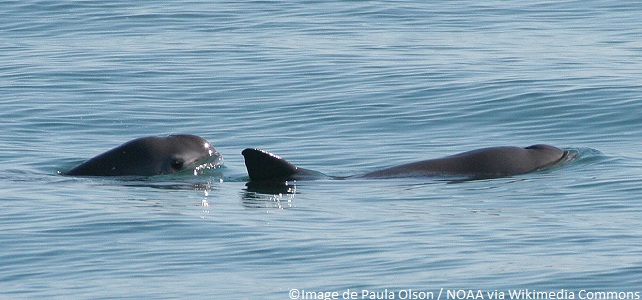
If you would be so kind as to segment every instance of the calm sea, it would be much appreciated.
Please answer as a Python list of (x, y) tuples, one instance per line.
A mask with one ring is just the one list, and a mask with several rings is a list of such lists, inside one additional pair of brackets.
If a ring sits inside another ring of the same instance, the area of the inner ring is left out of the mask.
[[(456, 300), (470, 299), (467, 290), (484, 290), (484, 300), (494, 300), (485, 291), (531, 290), (570, 293), (577, 299), (600, 299), (598, 291), (618, 293), (607, 300), (640, 299), (642, 280), (642, 1), (53, 1), (0, 1), (0, 299), (321, 299), (335, 293), (356, 292), (355, 299), (389, 298), (421, 298), (453, 300), (452, 291), (464, 290)], [(270, 150), (303, 167), (338, 176), (353, 175), (385, 167), (490, 146), (526, 146), (541, 142), (580, 152), (578, 160), (552, 170), (507, 178), (456, 183), (426, 178), (379, 180), (324, 180), (294, 183), (286, 190), (256, 190), (246, 187), (247, 176), (240, 151), (248, 146)], [(135, 137), (187, 132), (205, 137), (223, 154), (226, 168), (199, 176), (175, 176), (137, 180), (65, 177), (57, 173)]]

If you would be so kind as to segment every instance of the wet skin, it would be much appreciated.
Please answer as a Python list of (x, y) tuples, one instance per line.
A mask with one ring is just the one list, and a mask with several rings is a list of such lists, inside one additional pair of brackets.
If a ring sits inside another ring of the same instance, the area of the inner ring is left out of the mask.
[[(539, 144), (524, 148), (511, 146), (493, 147), (474, 150), (440, 158), (427, 160), (405, 164), (349, 177), (347, 178), (375, 178), (427, 177), (447, 175), (460, 176), (465, 176), (473, 178), (491, 178), (525, 174), (550, 167), (564, 160), (569, 152), (553, 146)], [(242, 152), (250, 179), (254, 181), (273, 181), (306, 180), (331, 177), (318, 172), (298, 167), (275, 155), (263, 150), (247, 148)]]
[(63, 173), (64, 175), (77, 176), (149, 176), (178, 173), (202, 164), (216, 164), (220, 163), (221, 156), (208, 141), (198, 136), (181, 134), (183, 135), (171, 135), (164, 137), (146, 137), (135, 139), (90, 159), (79, 165)]

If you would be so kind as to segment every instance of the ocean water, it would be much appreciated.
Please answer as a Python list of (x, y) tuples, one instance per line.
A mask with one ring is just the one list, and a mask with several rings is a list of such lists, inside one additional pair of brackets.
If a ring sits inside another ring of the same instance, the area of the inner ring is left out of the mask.
[[(639, 299), (642, 288), (642, 48), (642, 2), (570, 1), (53, 1), (0, 1), (0, 261), (0, 299), (317, 299), (350, 291), (358, 294), (352, 299), (407, 298), (445, 299), (468, 300), (467, 290), (498, 291), (531, 290), (561, 292), (579, 299), (598, 299), (596, 291), (623, 292), (615, 299)], [(297, 181), (281, 191), (247, 188), (247, 178), (240, 150), (251, 146), (269, 150), (300, 166), (339, 176), (353, 175), (385, 167), (484, 147), (504, 145), (526, 146), (543, 142), (579, 152), (577, 160), (550, 170), (505, 178), (460, 182), (426, 178)], [(205, 137), (224, 155), (225, 167), (199, 176), (171, 176), (141, 179), (67, 177), (58, 174), (84, 160), (136, 137), (187, 132)], [(461, 299), (447, 292), (465, 290)]]

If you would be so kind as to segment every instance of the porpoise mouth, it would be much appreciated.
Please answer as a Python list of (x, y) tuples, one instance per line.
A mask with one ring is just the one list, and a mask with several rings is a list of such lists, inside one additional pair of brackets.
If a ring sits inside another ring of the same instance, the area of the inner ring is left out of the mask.
[(221, 168), (223, 165), (223, 159), (221, 155), (217, 152), (213, 151), (210, 156), (202, 160), (195, 162), (192, 167), (186, 168), (186, 170), (192, 170), (195, 176), (202, 174), (208, 170)]
[(560, 159), (553, 164), (557, 165), (555, 164), (561, 164), (569, 162), (573, 160), (579, 156), (579, 152), (575, 150), (564, 150), (564, 153)]
[(564, 152), (561, 157), (557, 160), (554, 161), (539, 168), (538, 169), (538, 170), (542, 170), (558, 166), (564, 164), (565, 164), (573, 160), (579, 156), (579, 152), (575, 150), (564, 150)]

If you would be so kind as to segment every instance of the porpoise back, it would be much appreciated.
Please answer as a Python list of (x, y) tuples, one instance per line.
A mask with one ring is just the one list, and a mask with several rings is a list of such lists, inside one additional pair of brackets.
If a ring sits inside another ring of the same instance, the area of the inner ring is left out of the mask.
[(524, 148), (509, 146), (484, 148), (461, 153), (441, 158), (427, 160), (405, 164), (359, 175), (359, 177), (370, 178), (381, 178), (447, 175), (459, 175), (482, 178), (511, 176), (528, 173), (549, 167), (560, 161), (566, 155), (566, 151), (549, 145), (538, 144)]
[[(568, 155), (569, 152), (550, 145), (537, 144), (525, 148), (510, 146), (484, 148), (461, 153), (445, 157), (404, 164), (358, 175), (351, 176), (346, 178), (373, 178), (426, 177), (446, 175), (465, 176), (473, 178), (488, 178), (508, 176), (523, 174), (547, 168), (559, 163)], [(280, 157), (263, 150), (247, 148), (242, 152), (251, 181), (272, 181), (305, 180), (324, 178), (333, 178), (318, 172), (297, 167)]]

